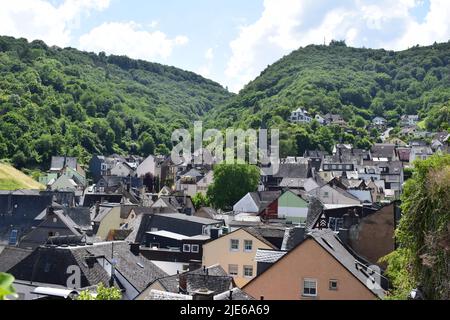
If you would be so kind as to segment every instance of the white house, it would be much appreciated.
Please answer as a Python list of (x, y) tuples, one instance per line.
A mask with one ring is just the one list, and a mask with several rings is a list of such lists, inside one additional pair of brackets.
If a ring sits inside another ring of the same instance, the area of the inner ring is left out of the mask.
[(372, 121), (373, 124), (377, 126), (385, 126), (387, 122), (387, 120), (381, 117), (375, 117)]
[(157, 176), (156, 167), (157, 167), (154, 155), (150, 155), (137, 167), (136, 172), (138, 177), (142, 177), (146, 175), (148, 173), (154, 176)]
[(303, 123), (309, 123), (313, 120), (312, 119), (307, 111), (302, 109), (303, 108), (298, 108), (298, 109), (292, 112), (290, 117), (290, 121), (292, 122)]
[(332, 187), (329, 185), (325, 185), (315, 189), (309, 192), (309, 194), (316, 197), (324, 204), (339, 204), (360, 205), (361, 201), (358, 198), (344, 190), (336, 187)]
[(134, 170), (125, 162), (117, 162), (115, 166), (112, 167), (110, 173), (112, 176), (125, 177), (126, 177), (130, 176), (134, 174)]
[(233, 206), (233, 210), (236, 214), (241, 213), (248, 213), (257, 215), (259, 212), (259, 207), (255, 200), (252, 196), (252, 193), (248, 193), (242, 198)]
[(417, 115), (403, 115), (401, 118), (400, 124), (403, 126), (412, 126), (416, 125), (419, 121), (419, 116)]

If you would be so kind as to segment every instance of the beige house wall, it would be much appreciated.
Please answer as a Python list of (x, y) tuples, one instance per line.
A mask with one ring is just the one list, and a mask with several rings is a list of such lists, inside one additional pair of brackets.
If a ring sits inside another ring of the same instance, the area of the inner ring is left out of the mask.
[(156, 280), (156, 281), (138, 295), (135, 300), (144, 300), (144, 298), (150, 294), (151, 290), (167, 291), (166, 290), (166, 289), (162, 286), (158, 280)]
[[(258, 248), (263, 249), (272, 249), (270, 246), (251, 235), (242, 229), (239, 229), (231, 233), (221, 237), (213, 241), (203, 245), (203, 257), (202, 262), (204, 266), (209, 266), (219, 264), (228, 273), (230, 264), (238, 265), (238, 276), (233, 276), (236, 284), (239, 288), (243, 286), (256, 276), (257, 269), (257, 265), (254, 259)], [(244, 240), (253, 240), (253, 246), (250, 252), (244, 252)], [(253, 266), (253, 277), (244, 277), (244, 266)], [(239, 251), (231, 251), (231, 239), (239, 240)]]
[[(256, 299), (260, 299), (263, 296), (265, 300), (373, 300), (378, 298), (371, 292), (333, 257), (316, 242), (312, 239), (308, 239), (283, 258), (242, 289)], [(317, 282), (317, 297), (303, 297), (303, 279), (315, 279)], [(335, 292), (329, 289), (329, 280), (338, 280), (338, 288)]]
[(120, 217), (120, 206), (111, 209), (111, 211), (104, 217), (100, 223), (97, 233), (96, 237), (102, 240), (106, 240), (111, 229), (112, 230), (119, 229), (122, 222), (122, 220)]

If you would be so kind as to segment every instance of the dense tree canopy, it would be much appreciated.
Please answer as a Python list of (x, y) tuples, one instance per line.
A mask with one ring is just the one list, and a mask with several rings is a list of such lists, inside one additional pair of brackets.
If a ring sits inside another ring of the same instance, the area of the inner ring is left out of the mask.
[[(400, 52), (347, 47), (343, 41), (333, 41), (329, 46), (319, 45), (311, 45), (293, 52), (271, 65), (226, 104), (211, 111), (206, 117), (209, 127), (222, 127), (235, 126), (244, 128), (258, 126), (265, 128), (278, 128), (283, 134), (281, 142), (282, 154), (300, 155), (305, 148), (329, 149), (329, 144), (336, 142), (353, 143), (360, 147), (369, 146), (378, 138), (364, 128), (376, 116), (381, 116), (387, 119), (390, 126), (397, 126), (402, 114), (419, 114), (430, 130), (448, 129), (450, 101), (450, 42), (426, 47), (416, 47)], [(291, 124), (287, 121), (291, 111), (302, 106), (312, 115), (329, 113), (340, 114), (349, 124), (348, 130), (330, 127), (319, 131), (316, 126)]]
[(232, 95), (219, 85), (196, 74), (172, 67), (116, 56), (97, 55), (68, 48), (47, 47), (41, 40), (28, 43), (25, 39), (0, 37), (0, 158), (10, 158), (17, 167), (40, 167), (46, 170), (51, 155), (62, 154), (79, 157), (84, 163), (93, 153), (133, 153), (145, 156), (154, 152), (167, 152), (171, 147), (170, 135), (175, 128), (187, 127), (206, 112), (227, 100)]
[(260, 169), (256, 166), (244, 164), (231, 164), (221, 163), (223, 164), (216, 165), (214, 169), (214, 183), (208, 188), (207, 195), (209, 200), (214, 207), (226, 210), (230, 209), (231, 207), (247, 193), (256, 191), (260, 178)]

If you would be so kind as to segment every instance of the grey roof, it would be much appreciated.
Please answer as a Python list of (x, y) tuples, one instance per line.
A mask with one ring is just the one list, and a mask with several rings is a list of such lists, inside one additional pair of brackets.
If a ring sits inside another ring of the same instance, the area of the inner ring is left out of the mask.
[[(308, 237), (312, 238), (319, 244), (338, 261), (364, 285), (377, 296), (381, 298), (384, 296), (384, 291), (380, 286), (372, 282), (370, 274), (371, 270), (369, 269), (351, 254), (333, 231), (329, 229), (325, 229), (321, 230), (315, 229), (308, 234)], [(369, 286), (368, 282), (376, 288)]]
[(25, 258), (32, 253), (32, 250), (30, 250), (14, 247), (6, 247), (1, 251), (0, 256), (0, 272), (5, 272), (9, 270), (14, 266)]
[(249, 194), (258, 208), (259, 208), (259, 211), (263, 210), (281, 195), (281, 191), (258, 191), (256, 192), (250, 192)]
[(144, 296), (143, 300), (191, 300), (194, 298), (192, 297), (193, 296), (176, 293), (163, 291), (153, 289), (153, 290), (150, 291), (148, 295)]
[(163, 277), (156, 280), (163, 287), (165, 291), (173, 293), (180, 293), (179, 283), (180, 283), (179, 279), (181, 278), (185, 279), (186, 288), (187, 292), (191, 293), (197, 290), (206, 288), (212, 291), (219, 293), (230, 289), (230, 287), (234, 284), (233, 280), (220, 265), (215, 265), (205, 268), (201, 268), (183, 273), (175, 275)]
[(240, 301), (251, 300), (255, 300), (255, 299), (237, 287), (236, 287), (232, 289), (216, 295), (214, 296), (214, 300), (233, 300)]
[(146, 288), (148, 284), (159, 278), (166, 276), (166, 273), (150, 261), (141, 255), (137, 256), (132, 253), (127, 242), (121, 241), (119, 242), (111, 242), (87, 247), (88, 251), (96, 255), (104, 255), (110, 262), (113, 258), (117, 261), (116, 268), (116, 272), (120, 272), (133, 286), (137, 291), (141, 292)]
[(393, 155), (395, 150), (395, 144), (376, 144), (372, 146), (371, 151), (373, 156), (376, 157), (389, 157)]
[(257, 262), (270, 263), (274, 263), (284, 256), (287, 252), (288, 251), (273, 250), (261, 249), (257, 249), (257, 251), (255, 257), (255, 261)]
[(282, 245), (281, 250), (289, 251), (295, 247), (302, 242), (305, 238), (305, 234), (306, 232), (304, 227), (293, 227), (295, 228), (286, 229)]
[(168, 214), (155, 214), (155, 216), (163, 216), (169, 218), (175, 219), (188, 221), (200, 224), (207, 225), (217, 224), (222, 222), (223, 221), (216, 220), (200, 217), (193, 216), (189, 216), (185, 214), (177, 213), (172, 213)]
[(16, 279), (61, 285), (66, 286), (68, 277), (67, 270), (68, 266), (79, 266), (81, 273), (81, 280), (80, 287), (86, 287), (96, 285), (100, 283), (108, 285), (110, 277), (103, 267), (96, 263), (89, 267), (86, 262), (86, 258), (89, 254), (87, 247), (79, 247), (75, 248), (69, 247), (54, 247), (50, 246), (46, 247), (41, 246), (36, 249), (24, 259), (9, 269), (8, 272), (14, 275)]
[(52, 156), (51, 163), (51, 169), (61, 169), (65, 166), (67, 166), (71, 168), (76, 170), (77, 168), (77, 158), (73, 157), (56, 156)]
[(308, 163), (283, 163), (285, 164), (280, 164), (279, 171), (273, 176), (283, 178), (287, 177), (292, 178), (307, 178), (308, 176), (308, 167), (309, 167)]
[(107, 205), (103, 204), (99, 206), (99, 210), (97, 215), (95, 211), (96, 209), (95, 205), (91, 210), (94, 210), (94, 214), (96, 214), (93, 220), (93, 222), (101, 222), (109, 213), (113, 208), (120, 206), (119, 204), (109, 204)]

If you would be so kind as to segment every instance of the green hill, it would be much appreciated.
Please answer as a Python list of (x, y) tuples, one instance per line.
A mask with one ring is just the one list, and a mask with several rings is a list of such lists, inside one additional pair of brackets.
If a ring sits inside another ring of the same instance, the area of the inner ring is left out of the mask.
[(0, 190), (8, 190), (31, 189), (44, 189), (45, 187), (41, 184), (31, 178), (20, 171), (9, 165), (0, 162)]
[(130, 153), (146, 155), (153, 152), (166, 152), (171, 145), (170, 138), (174, 128), (186, 127), (210, 110), (225, 102), (232, 94), (216, 83), (194, 73), (163, 65), (132, 59), (122, 56), (110, 56), (83, 52), (70, 48), (49, 47), (41, 41), (28, 42), (24, 39), (16, 39), (9, 37), (0, 37), (0, 158), (10, 158), (17, 167), (40, 167), (46, 170), (51, 155), (64, 154), (78, 157), (85, 162), (92, 153)]
[[(445, 129), (449, 128), (450, 88), (450, 42), (426, 47), (416, 47), (400, 52), (347, 47), (344, 42), (334, 41), (328, 46), (311, 45), (295, 51), (270, 66), (225, 105), (215, 109), (207, 116), (209, 126), (214, 127), (238, 126), (243, 128), (274, 127), (280, 128), (282, 132), (282, 146), (286, 154), (301, 153), (305, 147), (328, 149), (333, 142), (339, 141), (355, 143), (361, 147), (365, 147), (376, 140), (377, 132), (367, 132), (364, 128), (374, 116), (384, 116), (394, 128), (398, 124), (401, 114), (419, 114), (430, 130)], [(291, 111), (299, 107), (304, 107), (313, 115), (319, 113), (323, 115), (329, 112), (339, 114), (350, 123), (350, 130), (328, 127), (290, 125), (287, 121)]]

